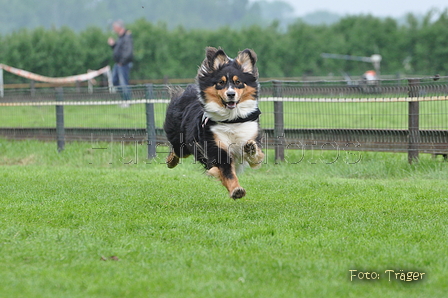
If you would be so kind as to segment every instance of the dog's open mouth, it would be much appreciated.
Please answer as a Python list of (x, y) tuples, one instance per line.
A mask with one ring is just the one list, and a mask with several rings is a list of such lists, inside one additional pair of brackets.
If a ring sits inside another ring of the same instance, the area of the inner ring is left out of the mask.
[(226, 101), (222, 100), (222, 102), (225, 106), (225, 107), (229, 109), (233, 109), (236, 108), (236, 107), (238, 103), (239, 102), (233, 101)]

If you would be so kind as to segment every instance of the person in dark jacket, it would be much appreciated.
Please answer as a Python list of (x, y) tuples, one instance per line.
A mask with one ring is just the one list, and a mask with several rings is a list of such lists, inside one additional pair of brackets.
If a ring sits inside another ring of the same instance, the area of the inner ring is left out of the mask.
[[(113, 30), (118, 34), (118, 39), (114, 40), (111, 36), (108, 40), (108, 44), (112, 47), (113, 51), (113, 58), (115, 62), (112, 73), (114, 86), (119, 86), (119, 90), (122, 94), (123, 100), (129, 100), (131, 97), (131, 93), (129, 88), (129, 84), (130, 70), (132, 66), (133, 54), (133, 44), (132, 35), (130, 31), (125, 28), (124, 23), (120, 20), (118, 20), (113, 23)], [(127, 104), (122, 106), (128, 106)]]

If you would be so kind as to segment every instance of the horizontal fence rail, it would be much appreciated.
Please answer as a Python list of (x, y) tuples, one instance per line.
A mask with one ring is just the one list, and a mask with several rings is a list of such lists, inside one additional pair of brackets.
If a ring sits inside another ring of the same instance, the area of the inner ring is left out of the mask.
[[(416, 160), (420, 152), (448, 157), (448, 77), (429, 78), (349, 82), (341, 81), (274, 81), (261, 83), (260, 90), (260, 124), (264, 131), (263, 147), (275, 148), (277, 160), (284, 160), (284, 150), (291, 149), (408, 152), (409, 162)], [(47, 88), (28, 90), (19, 89), (15, 90), (7, 89), (0, 101), (0, 137), (11, 139), (57, 140), (58, 150), (63, 150), (66, 141), (89, 141), (120, 142), (134, 140), (148, 144), (148, 157), (155, 156), (155, 145), (167, 143), (162, 127), (171, 89), (182, 88), (186, 85), (148, 85), (131, 86), (132, 99), (128, 101), (123, 100), (120, 93), (110, 93), (109, 88), (97, 88), (86, 90), (78, 88)]]

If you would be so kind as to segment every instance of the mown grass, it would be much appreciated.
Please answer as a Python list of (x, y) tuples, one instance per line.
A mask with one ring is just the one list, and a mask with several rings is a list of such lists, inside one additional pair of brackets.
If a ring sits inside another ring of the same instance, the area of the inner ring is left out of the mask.
[[(54, 143), (0, 141), (0, 291), (2, 297), (376, 297), (446, 297), (448, 275), (446, 250), (448, 196), (446, 191), (447, 163), (423, 155), (419, 163), (409, 165), (402, 154), (364, 153), (359, 163), (350, 163), (352, 157), (341, 154), (336, 163), (326, 164), (325, 159), (333, 159), (335, 152), (322, 152), (312, 157), (307, 154), (301, 163), (274, 164), (272, 151), (259, 171), (248, 170), (239, 178), (248, 195), (239, 201), (232, 201), (217, 181), (204, 176), (202, 168), (189, 159), (171, 171), (163, 165), (163, 154), (156, 160), (146, 160), (143, 147), (126, 146), (103, 144), (108, 150), (94, 150), (90, 143), (71, 143), (58, 155)], [(411, 282), (388, 280), (385, 270), (425, 272), (423, 280)], [(380, 280), (350, 281), (350, 269), (380, 273)], [(298, 154), (290, 150), (287, 155), (293, 160)]]

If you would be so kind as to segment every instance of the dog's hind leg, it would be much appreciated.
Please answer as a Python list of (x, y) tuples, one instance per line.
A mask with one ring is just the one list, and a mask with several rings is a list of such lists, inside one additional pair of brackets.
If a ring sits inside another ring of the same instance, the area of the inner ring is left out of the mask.
[(173, 168), (177, 166), (179, 162), (179, 158), (172, 150), (166, 159), (166, 163), (168, 167), (169, 168)]
[(191, 155), (190, 151), (187, 149), (185, 144), (183, 143), (178, 143), (175, 142), (170, 144), (173, 144), (169, 155), (167, 156), (166, 161), (168, 168), (173, 168), (177, 166), (179, 164), (180, 158), (185, 158)]
[(216, 178), (219, 179), (229, 192), (229, 196), (233, 199), (238, 199), (244, 197), (246, 193), (245, 189), (240, 186), (235, 170), (233, 165), (229, 164), (222, 164), (224, 165), (215, 166), (208, 170), (207, 174)]

